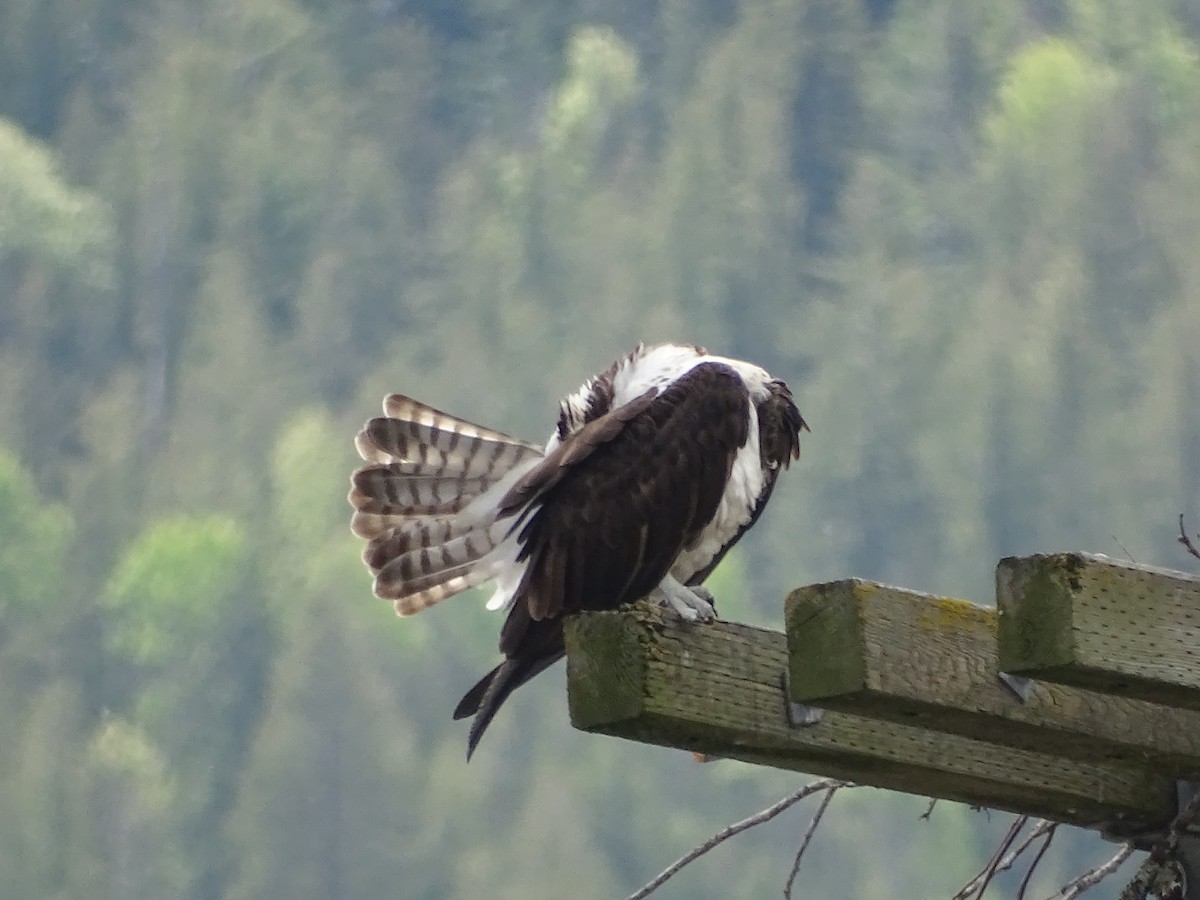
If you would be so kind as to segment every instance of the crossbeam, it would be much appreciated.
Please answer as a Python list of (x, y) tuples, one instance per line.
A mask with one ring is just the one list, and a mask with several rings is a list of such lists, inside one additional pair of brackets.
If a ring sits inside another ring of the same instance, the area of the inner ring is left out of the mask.
[(1133, 829), (1158, 825), (1170, 819), (1176, 809), (1175, 780), (1141, 765), (1089, 759), (1026, 749), (935, 731), (922, 724), (906, 724), (831, 710), (815, 725), (793, 725), (783, 679), (789, 663), (785, 634), (733, 623), (687, 624), (667, 618), (659, 608), (644, 602), (622, 611), (580, 614), (566, 622), (569, 705), (573, 724), (581, 729), (923, 795), (1041, 816), (1085, 827), (1102, 827), (1118, 821)]
[(790, 684), (794, 700), (905, 724), (921, 724), (936, 730), (1023, 749), (1052, 752), (1082, 760), (1139, 763), (1182, 779), (1200, 774), (1200, 712), (1035, 680), (1022, 699), (1001, 681), (997, 647), (998, 611), (953, 598), (938, 597), (862, 580), (852, 579), (802, 587), (786, 599)]
[(1005, 671), (1120, 696), (1200, 710), (1200, 577), (1078, 553), (1063, 553), (1001, 560), (997, 570), (999, 664)]

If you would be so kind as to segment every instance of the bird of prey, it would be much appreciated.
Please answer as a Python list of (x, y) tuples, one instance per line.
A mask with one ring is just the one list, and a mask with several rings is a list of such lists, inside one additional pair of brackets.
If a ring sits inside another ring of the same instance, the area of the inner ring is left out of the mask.
[(412, 615), (466, 589), (494, 580), (496, 589), (487, 607), (508, 610), (498, 644), (504, 660), (467, 692), (454, 711), (454, 719), (475, 716), (468, 737), (468, 760), (497, 710), (513, 690), (564, 656), (563, 617), (579, 611), (611, 609), (649, 595), (687, 620), (709, 620), (715, 615), (710, 596), (700, 585), (725, 554), (760, 516), (781, 470), (799, 456), (799, 433), (808, 429), (786, 384), (751, 363), (713, 355), (695, 346), (666, 344), (636, 348), (562, 401), (557, 426), (544, 447), (460, 419), (397, 393), (384, 399), (384, 416), (368, 420), (354, 442), (365, 464), (351, 475), (352, 532), (368, 542), (363, 554), (379, 597), (391, 600), (399, 616)]

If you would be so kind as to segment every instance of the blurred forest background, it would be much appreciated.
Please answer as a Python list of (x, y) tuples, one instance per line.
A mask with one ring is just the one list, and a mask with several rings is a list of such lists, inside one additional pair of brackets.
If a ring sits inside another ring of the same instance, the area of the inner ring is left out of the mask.
[[(1177, 513), (1200, 514), (1200, 5), (1193, 0), (212, 0), (1, 0), (0, 5), (0, 819), (0, 885), (13, 898), (611, 898), (625, 895), (710, 834), (799, 786), (797, 776), (575, 733), (567, 723), (561, 666), (519, 692), (466, 767), (464, 726), (448, 716), (460, 693), (495, 662), (498, 619), (469, 596), (403, 622), (371, 594), (344, 502), (355, 430), (393, 389), (524, 437), (548, 436), (559, 397), (639, 341), (684, 340), (757, 361), (790, 382), (814, 431), (762, 524), (713, 578), (724, 616), (779, 627), (786, 588), (852, 574), (989, 602), (1000, 555), (1078, 548), (1186, 568), (1174, 538)], [(945, 897), (984, 863), (1007, 819), (941, 803), (926, 823), (921, 800), (863, 790), (840, 794), (800, 874), (805, 897)], [(657, 897), (778, 897), (806, 818), (794, 813), (703, 858)], [(1041, 871), (1045, 892), (1112, 848), (1082, 832), (1056, 843)]]

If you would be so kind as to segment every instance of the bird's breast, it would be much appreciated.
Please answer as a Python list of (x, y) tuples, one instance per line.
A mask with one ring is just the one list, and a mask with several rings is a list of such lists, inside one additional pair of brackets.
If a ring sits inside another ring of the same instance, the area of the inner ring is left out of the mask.
[(757, 415), (751, 406), (748, 440), (735, 457), (726, 486), (714, 516), (693, 546), (685, 548), (671, 569), (671, 575), (684, 584), (696, 573), (705, 568), (739, 533), (751, 520), (765, 483), (759, 446)]

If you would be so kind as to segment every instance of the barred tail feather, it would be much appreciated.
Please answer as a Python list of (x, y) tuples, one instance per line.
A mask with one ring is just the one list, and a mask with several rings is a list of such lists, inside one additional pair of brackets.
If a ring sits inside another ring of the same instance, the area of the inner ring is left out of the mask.
[(364, 512), (403, 516), (424, 515), (440, 515), (457, 512), (494, 483), (495, 479), (486, 477), (471, 478), (434, 476), (404, 472), (403, 466), (394, 464), (364, 466), (352, 474), (353, 489), (348, 499), (355, 508)]
[(372, 419), (365, 425), (356, 442), (361, 456), (369, 462), (380, 463), (391, 460), (418, 463), (426, 474), (468, 477), (487, 477), (502, 474), (521, 460), (542, 455), (542, 447), (449, 415), (411, 398), (394, 394), (384, 399), (385, 417)]
[[(458, 434), (470, 438), (477, 438), (489, 443), (498, 443), (520, 446), (540, 454), (542, 447), (500, 432), (445, 413), (431, 406), (401, 394), (390, 394), (383, 400), (383, 410), (387, 417), (407, 422), (419, 429), (427, 429), (432, 433), (446, 435)], [(452, 445), (444, 445), (436, 438), (422, 440), (444, 450), (452, 449)]]
[(441, 571), (453, 569), (481, 560), (498, 546), (505, 533), (504, 525), (493, 525), (489, 527), (472, 529), (463, 534), (440, 543), (421, 545), (422, 535), (399, 528), (386, 538), (369, 545), (363, 559), (370, 568), (378, 574), (386, 570), (392, 579), (407, 582)]
[(483, 584), (495, 576), (504, 562), (498, 559), (490, 559), (438, 571), (406, 581), (394, 579), (386, 568), (380, 572), (375, 581), (375, 593), (383, 599), (391, 599), (398, 615), (403, 616), (413, 615), (465, 590)]
[[(444, 515), (440, 516), (401, 517), (378, 517), (385, 520), (385, 525), (372, 535), (362, 554), (364, 562), (375, 574), (391, 559), (416, 549), (439, 546), (478, 529), (481, 524), (463, 515)], [(364, 518), (370, 514), (362, 514)]]
[(360, 449), (360, 455), (372, 462), (402, 461), (411, 464), (425, 474), (432, 476), (454, 476), (475, 477), (501, 473), (514, 463), (535, 453), (527, 447), (519, 444), (462, 437), (450, 452), (429, 441), (448, 445), (460, 435), (456, 432), (442, 432), (430, 433), (427, 441), (413, 435), (418, 429), (410, 423), (388, 418), (377, 418), (369, 421), (360, 434), (366, 450)]
[(351, 531), (356, 536), (370, 541), (384, 536), (394, 528), (408, 521), (410, 517), (402, 516), (395, 516), (373, 513), (367, 513), (356, 509), (351, 518)]
[(351, 531), (368, 541), (362, 558), (375, 576), (375, 594), (392, 601), (399, 615), (412, 615), (462, 591), (486, 582), (513, 567), (515, 554), (504, 542), (509, 528), (497, 524), (497, 506), (512, 484), (544, 456), (541, 447), (454, 417), (402, 395), (392, 395), (384, 400), (385, 416), (368, 421), (354, 441), (365, 464), (353, 473), (348, 500), (354, 508)]

